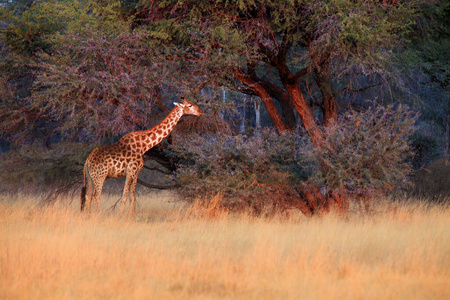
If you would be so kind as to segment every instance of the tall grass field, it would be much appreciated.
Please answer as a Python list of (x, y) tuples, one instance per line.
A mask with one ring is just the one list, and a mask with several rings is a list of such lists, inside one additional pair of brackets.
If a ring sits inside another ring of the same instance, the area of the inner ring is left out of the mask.
[(136, 215), (132, 218), (121, 218), (107, 210), (115, 201), (115, 196), (103, 196), (103, 214), (86, 215), (79, 213), (79, 201), (61, 201), (52, 206), (39, 206), (39, 197), (21, 196), (0, 196), (0, 299), (396, 299), (450, 299), (450, 211), (449, 207), (414, 204), (398, 204), (382, 201), (368, 214), (360, 214), (356, 208), (346, 217), (331, 214), (320, 217), (307, 218), (296, 212), (271, 217), (256, 217), (245, 213), (235, 214), (202, 205), (187, 206), (173, 201), (170, 194), (159, 193), (152, 196), (140, 196)]

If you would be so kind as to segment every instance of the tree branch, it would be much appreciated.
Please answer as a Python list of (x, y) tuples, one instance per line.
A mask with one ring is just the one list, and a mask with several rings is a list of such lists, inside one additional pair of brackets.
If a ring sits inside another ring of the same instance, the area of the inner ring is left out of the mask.
[(341, 92), (346, 91), (353, 93), (358, 93), (372, 88), (380, 85), (384, 83), (386, 81), (383, 81), (381, 82), (367, 86), (363, 88), (355, 90), (353, 89), (351, 89), (347, 86), (342, 88), (336, 93), (335, 97), (337, 97)]
[(144, 164), (144, 168), (148, 170), (155, 171), (162, 173), (166, 175), (172, 175), (173, 173), (169, 171), (165, 171), (155, 167), (149, 167), (145, 165)]
[(154, 189), (158, 189), (161, 190), (177, 188), (181, 186), (179, 183), (176, 183), (172, 185), (156, 185), (150, 184), (139, 179), (137, 179), (137, 183), (138, 183), (148, 188)]
[(295, 82), (299, 80), (299, 79), (307, 74), (308, 74), (308, 67), (307, 69), (306, 67), (302, 69), (297, 72), (293, 77), (293, 79)]
[(281, 107), (283, 116), (286, 124), (291, 128), (295, 127), (296, 123), (295, 116), (293, 112), (294, 108), (286, 91), (279, 87), (275, 84), (269, 81), (259, 78), (256, 74), (255, 69), (249, 69), (249, 74), (253, 80), (257, 82), (265, 88), (271, 97), (275, 98), (279, 103)]

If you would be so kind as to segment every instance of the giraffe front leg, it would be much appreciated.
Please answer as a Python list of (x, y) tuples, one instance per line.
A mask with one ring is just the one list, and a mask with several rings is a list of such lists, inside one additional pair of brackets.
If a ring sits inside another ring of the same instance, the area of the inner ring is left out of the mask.
[(130, 185), (130, 216), (133, 216), (135, 208), (135, 192), (137, 180), (137, 175), (134, 175)]
[(120, 209), (119, 216), (122, 216), (123, 214), (124, 208), (128, 197), (128, 193), (130, 189), (130, 186), (132, 181), (132, 177), (127, 174), (126, 179), (122, 196), (121, 201), (121, 205)]

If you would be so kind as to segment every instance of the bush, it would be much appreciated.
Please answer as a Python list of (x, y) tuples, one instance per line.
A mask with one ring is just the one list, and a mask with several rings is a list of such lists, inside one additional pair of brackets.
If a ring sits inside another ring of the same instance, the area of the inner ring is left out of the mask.
[(265, 129), (260, 132), (250, 136), (225, 133), (200, 135), (196, 134), (180, 137), (172, 148), (181, 160), (178, 170), (178, 175), (183, 187), (180, 191), (183, 196), (191, 200), (202, 198), (212, 197), (219, 193), (223, 196), (227, 206), (238, 209), (251, 208), (259, 213), (268, 206), (275, 208), (283, 206), (283, 202), (291, 201), (292, 187), (298, 183), (303, 175), (301, 167), (298, 163), (296, 139), (294, 134), (286, 134), (279, 137), (273, 130)]
[(415, 131), (414, 124), (419, 116), (405, 107), (400, 105), (396, 107), (392, 105), (385, 107), (378, 105), (374, 106), (362, 112), (350, 111), (344, 119), (325, 129), (325, 147), (318, 148), (305, 141), (305, 146), (302, 153), (305, 163), (309, 164), (311, 171), (309, 180), (319, 186), (323, 186), (330, 190), (336, 190), (346, 194), (365, 195), (371, 195), (374, 191), (389, 190), (398, 185), (408, 183), (408, 175), (413, 171), (411, 161), (414, 154), (409, 138)]
[(82, 170), (85, 158), (93, 147), (82, 143), (75, 143), (63, 142), (54, 145), (50, 148), (44, 148), (36, 146), (25, 147), (20, 150), (13, 150), (0, 155), (0, 167), (3, 171), (0, 175), (0, 184), (4, 190), (0, 190), (0, 192), (28, 191), (49, 193), (48, 198), (52, 198), (60, 194), (73, 191), (80, 186), (80, 181), (82, 178)]
[(386, 191), (409, 182), (408, 176), (412, 171), (411, 159), (414, 153), (409, 138), (414, 131), (417, 114), (402, 106), (390, 106), (386, 107), (374, 105), (369, 109), (363, 112), (350, 111), (345, 118), (323, 130), (325, 138), (322, 147), (314, 147), (307, 136), (303, 139), (292, 133), (279, 136), (272, 130), (264, 130), (251, 136), (226, 134), (196, 134), (180, 137), (172, 148), (181, 160), (177, 174), (183, 187), (179, 190), (184, 197), (191, 200), (212, 198), (219, 193), (223, 198), (223, 203), (231, 208), (242, 209), (249, 208), (255, 212), (273, 211), (296, 207), (307, 215), (312, 215), (333, 207), (343, 212), (348, 210), (348, 200), (350, 196), (366, 198), (379, 191)]

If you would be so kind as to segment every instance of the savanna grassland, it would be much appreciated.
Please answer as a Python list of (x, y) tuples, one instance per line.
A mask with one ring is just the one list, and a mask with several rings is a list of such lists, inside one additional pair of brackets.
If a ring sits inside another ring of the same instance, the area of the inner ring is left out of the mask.
[(361, 215), (355, 210), (346, 218), (331, 214), (322, 217), (306, 218), (296, 213), (271, 217), (254, 217), (247, 214), (233, 214), (198, 205), (188, 208), (177, 202), (171, 202), (168, 194), (140, 197), (137, 215), (131, 219), (108, 214), (106, 210), (115, 200), (111, 197), (104, 197), (103, 214), (89, 217), (78, 212), (78, 202), (62, 202), (49, 207), (38, 206), (38, 197), (20, 196), (2, 196), (0, 203), (0, 299), (450, 299), (450, 209), (439, 206), (428, 206), (417, 204), (394, 204), (381, 201), (370, 215)]

